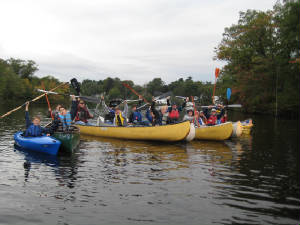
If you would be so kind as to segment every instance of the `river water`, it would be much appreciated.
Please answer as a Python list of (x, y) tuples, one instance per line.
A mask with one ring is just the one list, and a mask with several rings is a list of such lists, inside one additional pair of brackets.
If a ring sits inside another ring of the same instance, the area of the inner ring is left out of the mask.
[[(173, 144), (127, 141), (82, 136), (82, 140), (79, 147), (73, 155), (61, 155), (54, 157), (15, 150), (13, 136), (17, 130), (24, 128), (24, 111), (19, 111), (0, 121), (0, 224), (299, 224), (299, 124), (298, 120), (275, 120), (266, 116), (252, 116), (255, 124), (252, 135), (246, 136), (239, 139), (222, 142), (195, 141), (188, 143), (177, 143)], [(232, 119), (244, 119), (250, 116), (231, 112)], [(36, 107), (30, 113), (44, 115), (43, 108)], [(10, 107), (1, 105), (0, 114), (6, 112)], [(44, 124), (50, 119), (43, 119)]]

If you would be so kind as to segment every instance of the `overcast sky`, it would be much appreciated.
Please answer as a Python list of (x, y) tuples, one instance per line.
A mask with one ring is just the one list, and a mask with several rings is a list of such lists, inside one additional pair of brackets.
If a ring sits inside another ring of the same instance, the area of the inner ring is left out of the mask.
[(109, 76), (124, 79), (130, 79), (137, 83), (142, 84), (151, 80), (155, 77), (160, 77), (165, 81), (170, 82), (182, 77), (192, 76), (194, 80), (213, 81), (215, 67), (221, 67), (225, 63), (218, 61), (213, 61), (214, 49), (222, 39), (222, 34), (225, 28), (237, 23), (239, 12), (249, 9), (265, 10), (273, 8), (276, 0), (155, 0), (63, 0), (0, 0), (0, 58), (6, 59), (10, 57), (35, 60), (39, 67), (38, 76), (52, 75), (63, 81), (67, 81), (74, 76), (80, 80), (85, 79), (103, 79)]

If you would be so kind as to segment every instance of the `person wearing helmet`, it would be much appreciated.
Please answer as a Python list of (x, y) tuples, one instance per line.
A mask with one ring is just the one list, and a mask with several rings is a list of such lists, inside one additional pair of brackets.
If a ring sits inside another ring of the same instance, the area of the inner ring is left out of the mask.
[[(218, 121), (223, 117), (225, 110), (224, 111), (224, 106), (220, 105), (217, 106), (221, 111), (217, 115), (217, 110), (214, 108), (215, 106), (210, 106), (204, 110), (204, 113), (207, 119), (207, 121), (206, 125), (208, 126), (212, 126), (218, 124)], [(211, 111), (209, 114), (209, 110), (211, 109)]]

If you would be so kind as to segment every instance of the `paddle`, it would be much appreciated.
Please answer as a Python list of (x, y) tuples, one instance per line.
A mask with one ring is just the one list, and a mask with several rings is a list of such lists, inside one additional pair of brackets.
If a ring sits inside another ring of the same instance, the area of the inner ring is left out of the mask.
[[(161, 95), (154, 98), (154, 100), (158, 100), (166, 98), (166, 97), (171, 95), (173, 93), (170, 91), (168, 92), (167, 92)], [(150, 103), (147, 103), (137, 108), (137, 110), (139, 110), (148, 105)]]
[[(176, 98), (185, 99), (188, 97), (180, 96), (175, 96)], [(198, 97), (196, 96), (190, 96), (193, 97), (193, 100), (196, 101), (198, 100)]]
[[(5, 117), (11, 114), (11, 113), (16, 111), (20, 109), (24, 106), (25, 106), (27, 102), (25, 102), (25, 103), (18, 107), (8, 112), (1, 116), (0, 115), (0, 119)], [(44, 95), (45, 97), (45, 93), (41, 95), (36, 97), (36, 98), (33, 99), (28, 102), (33, 102), (43, 97)], [(51, 91), (53, 91), (62, 86), (67, 84), (68, 83), (63, 83), (58, 86), (50, 90)]]
[(229, 102), (231, 95), (231, 88), (227, 88), (227, 92), (226, 93), (228, 102)]
[(70, 80), (71, 84), (71, 85), (76, 92), (78, 96), (79, 94), (80, 96), (80, 85), (76, 78), (74, 78)]
[[(54, 116), (53, 116), (51, 107), (48, 97), (47, 93), (45, 93), (46, 100), (48, 105), (48, 109), (49, 109), (52, 120), (54, 120)], [(42, 86), (44, 89), (45, 91), (45, 87), (42, 81)]]
[[(97, 103), (101, 103), (101, 99), (99, 99), (94, 97), (88, 96), (82, 96), (78, 95), (80, 96), (74, 96), (81, 99), (87, 102)], [(50, 91), (46, 91), (41, 89), (37, 89), (38, 92), (41, 92), (47, 94), (52, 94), (59, 95), (68, 96), (72, 96), (69, 94), (58, 93), (56, 92)]]
[(221, 69), (217, 68), (215, 70), (215, 82), (213, 91), (213, 95), (212, 100), (213, 98), (213, 102), (215, 105), (214, 96), (215, 96), (216, 82), (220, 72), (220, 70)]
[(124, 87), (128, 88), (130, 90), (136, 95), (139, 97), (141, 97), (144, 101), (145, 102), (149, 104), (150, 104), (144, 97), (137, 92), (131, 87), (127, 84), (126, 83), (122, 83)]
[[(226, 105), (223, 107), (234, 108), (240, 108), (243, 106), (240, 104), (232, 104), (230, 105)], [(203, 108), (208, 108), (211, 106), (200, 106)], [(217, 108), (217, 106), (213, 106), (212, 108)]]

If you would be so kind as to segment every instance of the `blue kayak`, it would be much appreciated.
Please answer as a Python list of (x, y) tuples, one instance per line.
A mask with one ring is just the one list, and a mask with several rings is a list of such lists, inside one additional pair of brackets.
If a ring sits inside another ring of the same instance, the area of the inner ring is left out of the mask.
[(30, 150), (49, 154), (53, 155), (57, 155), (61, 142), (58, 140), (52, 137), (48, 136), (32, 137), (24, 137), (22, 132), (21, 131), (14, 134), (15, 145), (21, 148), (26, 150)]

